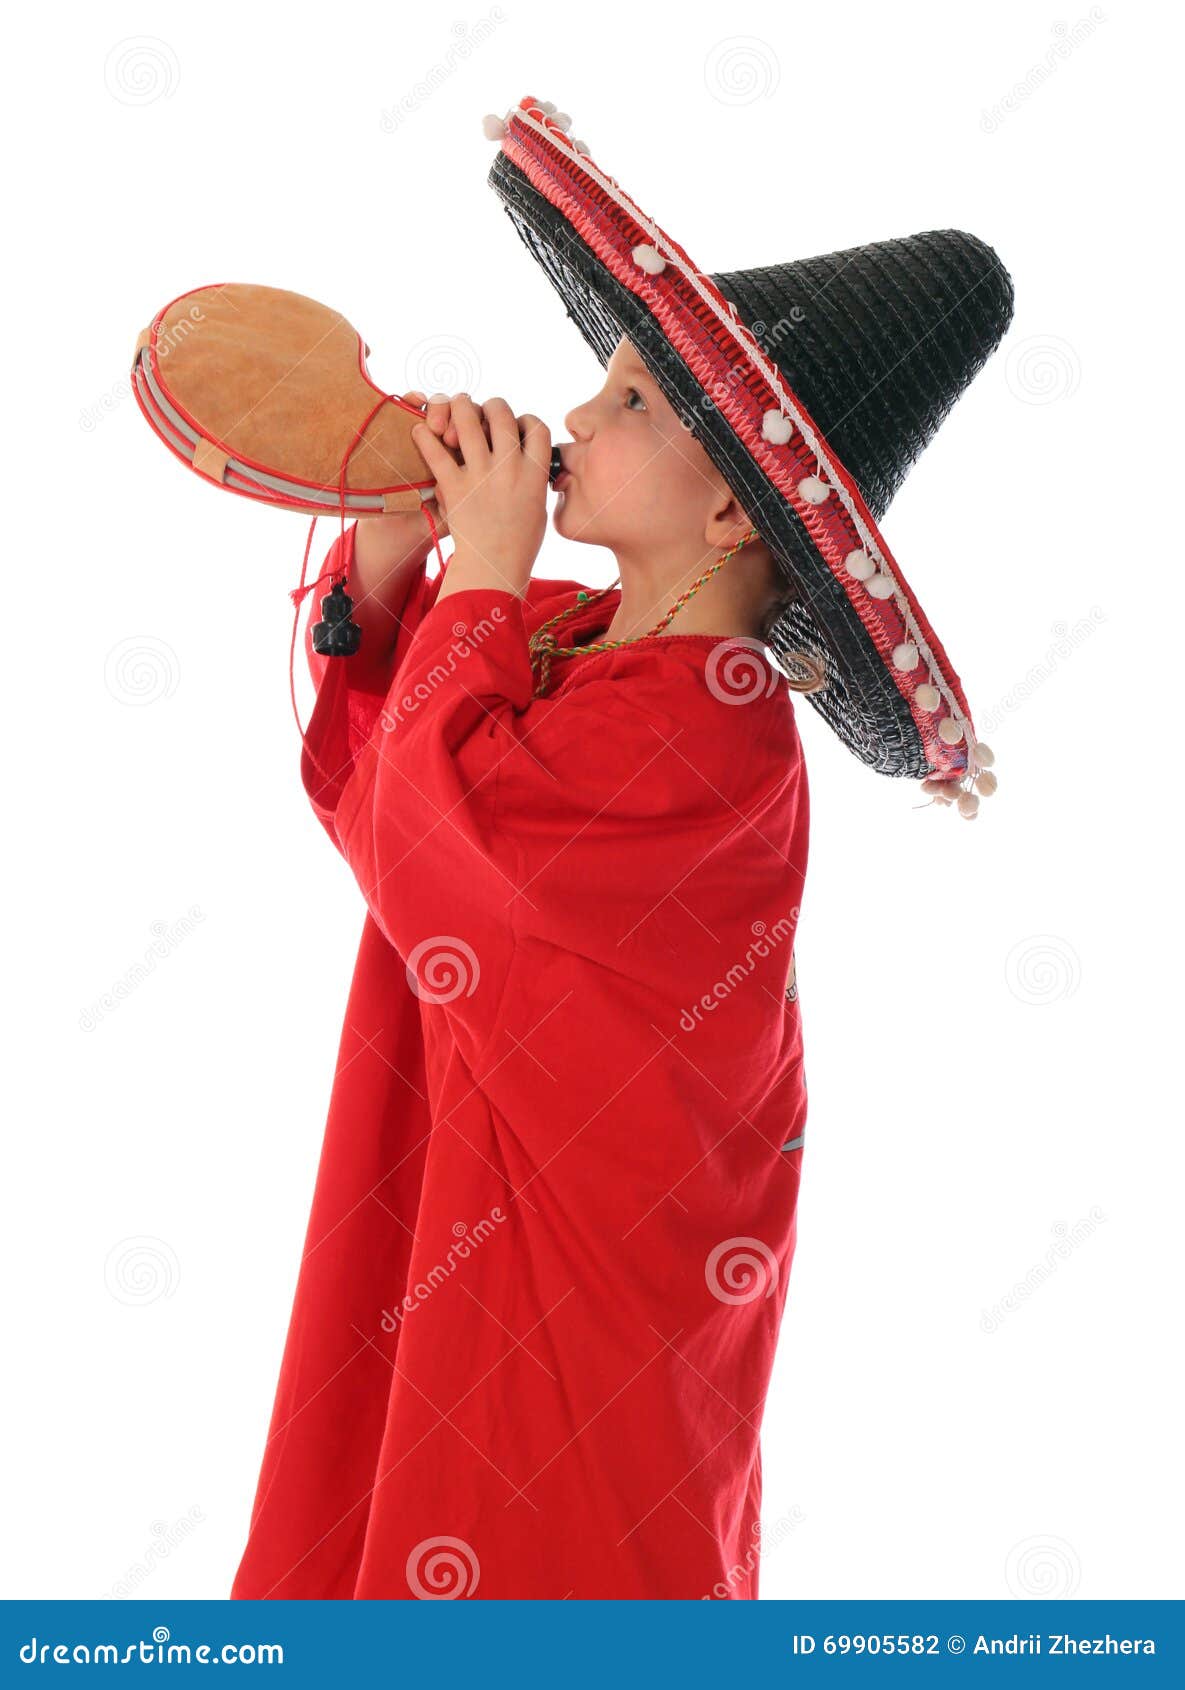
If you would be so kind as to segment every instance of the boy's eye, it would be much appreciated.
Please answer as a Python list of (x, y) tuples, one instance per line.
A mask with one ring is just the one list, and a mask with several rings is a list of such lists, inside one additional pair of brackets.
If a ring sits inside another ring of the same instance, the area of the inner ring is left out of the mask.
[(646, 405), (642, 395), (635, 389), (631, 388), (626, 391), (628, 396), (642, 400), (643, 407)]

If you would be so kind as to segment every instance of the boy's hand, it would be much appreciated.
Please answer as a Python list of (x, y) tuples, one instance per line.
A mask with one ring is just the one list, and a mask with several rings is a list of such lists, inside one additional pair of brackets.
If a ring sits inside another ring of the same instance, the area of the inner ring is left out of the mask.
[[(447, 394), (437, 393), (428, 397), (420, 390), (410, 390), (401, 396), (406, 403), (425, 409), (425, 424), (452, 451), (456, 462), (460, 462), (459, 438), (452, 414), (453, 400)], [(391, 551), (397, 549), (398, 537), (406, 532), (414, 544), (428, 533), (420, 513), (411, 512), (411, 522), (406, 521), (407, 513), (387, 513), (380, 511), (358, 512), (359, 519), (377, 523), (379, 530), (390, 537), (384, 549)], [(431, 504), (433, 518), (442, 537), (449, 533), (447, 514), (441, 507), (438, 494), (425, 503)]]
[[(407, 394), (406, 398), (426, 404), (426, 423), (454, 453), (459, 461), (459, 437), (452, 411), (453, 398), (447, 394), (437, 392), (425, 401), (423, 394)], [(471, 395), (464, 389), (461, 396), (470, 399)], [(488, 439), (489, 431), (483, 415), (483, 421)]]
[(546, 499), (551, 452), (550, 430), (539, 418), (529, 413), (516, 418), (504, 398), (487, 399), (483, 412), (490, 436), (483, 429), (483, 413), (466, 394), (459, 394), (451, 400), (451, 419), (456, 427), (461, 457), (460, 463), (427, 423), (414, 425), (412, 433), (442, 495), (456, 549), (447, 573), (455, 591), (468, 586), (493, 586), (521, 594), (528, 580), (546, 529)]
[[(365, 594), (398, 590), (397, 582), (388, 586), (392, 571), (406, 561), (427, 556), (431, 550), (432, 540), (423, 512), (424, 505), (429, 510), (441, 539), (450, 533), (448, 517), (438, 490), (420, 509), (404, 512), (358, 512), (359, 525), (355, 538), (355, 585)], [(401, 396), (406, 403), (425, 409), (425, 424), (453, 453), (455, 463), (460, 463), (459, 439), (452, 415), (452, 401), (448, 395), (436, 392), (429, 398), (420, 390), (411, 390)]]
[[(367, 524), (365, 545), (368, 553), (373, 552), (375, 560), (396, 561), (422, 544), (430, 547), (430, 535), (421, 510), (407, 512), (366, 511), (357, 513), (359, 521)], [(447, 440), (451, 429), (448, 400), (443, 396), (434, 396), (430, 402), (422, 392), (413, 390), (400, 396), (408, 403), (418, 407), (427, 405), (426, 422), (436, 436)], [(448, 535), (447, 517), (434, 494), (432, 499), (422, 502), (429, 506), (440, 537)]]

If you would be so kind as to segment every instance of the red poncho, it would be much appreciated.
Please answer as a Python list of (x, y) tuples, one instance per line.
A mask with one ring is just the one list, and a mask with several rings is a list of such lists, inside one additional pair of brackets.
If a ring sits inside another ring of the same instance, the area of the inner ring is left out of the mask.
[[(533, 579), (525, 597), (481, 587), (446, 597), (422, 565), (412, 577), (387, 698), (351, 687), (349, 661), (307, 654), (318, 690), (301, 775), (314, 808), (368, 904), (345, 1019), (313, 1205), (247, 1544), (231, 1592), (234, 1598), (756, 1598), (758, 1590), (761, 1419), (792, 1258), (807, 1094), (792, 952), (807, 860), (809, 792), (790, 691), (762, 648), (676, 633), (553, 663), (546, 695), (535, 698), (526, 634), (575, 600), (579, 582)], [(611, 593), (560, 626), (565, 643), (607, 625), (619, 598)], [(332, 548), (325, 568), (350, 568), (354, 529)]]

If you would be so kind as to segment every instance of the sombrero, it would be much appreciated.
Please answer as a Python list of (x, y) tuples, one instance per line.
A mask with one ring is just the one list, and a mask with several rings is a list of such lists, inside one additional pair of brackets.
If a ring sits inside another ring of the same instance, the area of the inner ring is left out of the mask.
[(791, 665), (797, 652), (811, 652), (824, 667), (826, 687), (804, 694), (854, 755), (880, 774), (921, 779), (925, 791), (971, 818), (996, 785), (991, 748), (978, 739), (958, 675), (878, 529), (879, 522), (910, 467), (1007, 330), (1013, 310), (1013, 284), (991, 246), (956, 229), (935, 230), (763, 268), (708, 274), (593, 161), (585, 144), (569, 136), (571, 120), (551, 103), (527, 96), (503, 115), (484, 118), (486, 136), (501, 143), (488, 176), (515, 228), (558, 292), (567, 313), (604, 365), (626, 336), (682, 421), (715, 463), (786, 578), (794, 598), (768, 637), (772, 651)]

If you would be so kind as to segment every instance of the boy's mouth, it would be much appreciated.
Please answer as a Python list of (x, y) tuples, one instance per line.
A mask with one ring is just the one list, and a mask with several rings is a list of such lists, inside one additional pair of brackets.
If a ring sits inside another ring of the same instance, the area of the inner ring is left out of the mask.
[(558, 490), (566, 484), (571, 478), (572, 472), (565, 466), (561, 449), (558, 445), (552, 449), (549, 471), (549, 483), (553, 489)]

